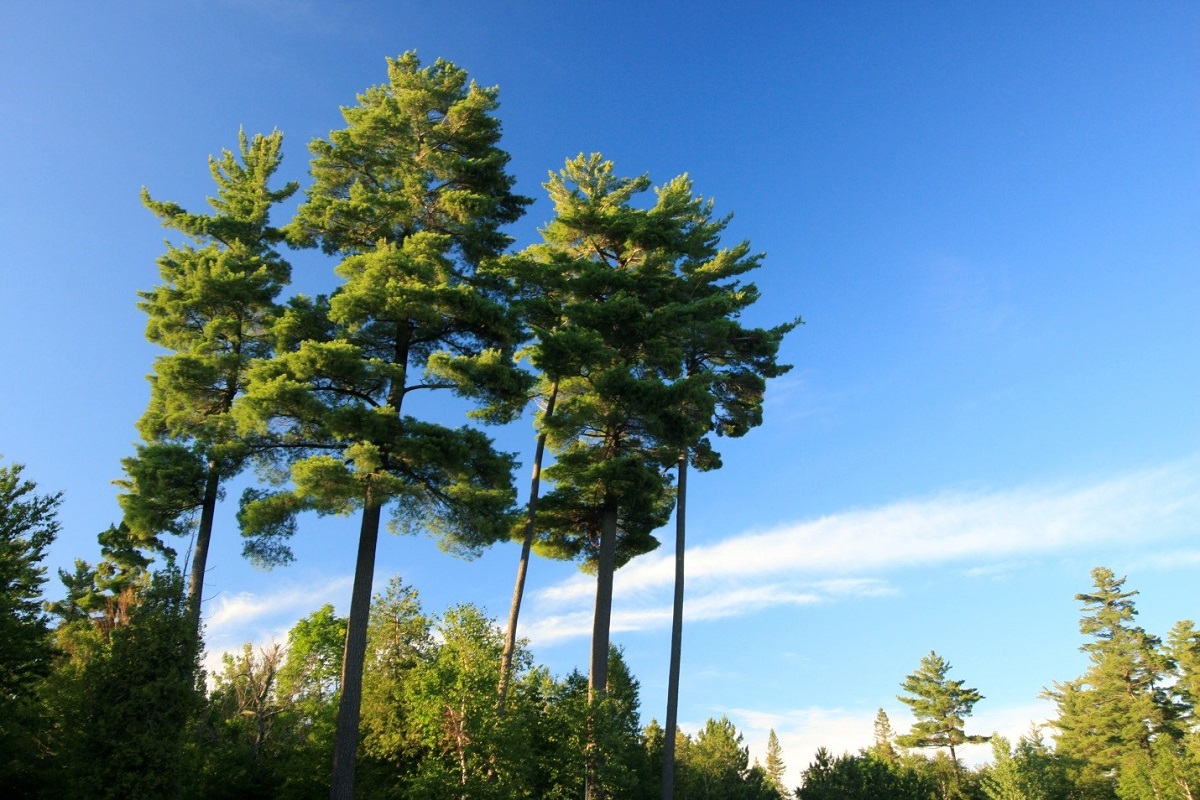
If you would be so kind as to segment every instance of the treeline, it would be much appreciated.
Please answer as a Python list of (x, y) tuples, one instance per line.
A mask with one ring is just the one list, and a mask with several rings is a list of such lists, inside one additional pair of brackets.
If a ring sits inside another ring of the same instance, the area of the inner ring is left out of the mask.
[[(170, 558), (157, 570), (117, 527), (102, 534), (103, 558), (95, 567), (79, 561), (62, 600), (44, 603), (44, 555), (57, 530), (57, 496), (39, 495), (17, 466), (0, 467), (0, 541), (3, 545), (4, 648), (0, 654), (0, 790), (10, 798), (195, 798), (200, 799), (323, 798), (329, 795), (348, 621), (327, 605), (294, 624), (285, 641), (224, 654), (221, 670), (206, 676), (200, 668), (184, 581)], [(597, 790), (612, 798), (656, 798), (660, 794), (664, 731), (656, 722), (641, 726), (638, 685), (616, 648), (609, 651), (607, 693), (589, 702), (587, 677), (578, 672), (556, 678), (518, 645), (507, 703), (496, 702), (505, 633), (473, 605), (459, 605), (435, 615), (425, 612), (414, 589), (395, 578), (373, 600), (369, 613), (355, 794), (372, 798), (579, 798), (588, 789), (588, 754), (597, 747), (606, 754), (589, 776)], [(676, 796), (773, 800), (780, 796), (765, 769), (749, 763), (748, 749), (731, 723), (724, 718), (676, 741)]]
[[(183, 579), (168, 552), (157, 570), (118, 526), (101, 533), (103, 559), (64, 575), (66, 598), (46, 603), (42, 559), (57, 530), (57, 496), (40, 495), (17, 466), (0, 466), (0, 576), (4, 585), (0, 676), (0, 790), (15, 798), (319, 798), (329, 795), (348, 621), (327, 605), (294, 624), (285, 641), (225, 654), (221, 668), (207, 677), (201, 671)], [(983, 694), (950, 677), (951, 664), (933, 652), (898, 687), (915, 720), (907, 732), (896, 731), (882, 709), (876, 716), (873, 745), (855, 754), (817, 753), (795, 788), (785, 786), (783, 753), (772, 730), (764, 764), (752, 763), (741, 733), (726, 719), (710, 720), (692, 736), (676, 733), (672, 798), (978, 800), (1191, 800), (1200, 781), (1200, 633), (1189, 620), (1178, 622), (1164, 640), (1136, 625), (1135, 595), (1109, 569), (1096, 568), (1092, 590), (1077, 595), (1089, 664), (1083, 675), (1047, 688), (1058, 714), (1044, 730), (1035, 728), (1015, 742), (970, 730), (970, 715)], [(430, 615), (413, 589), (394, 577), (370, 604), (355, 794), (375, 798), (578, 798), (592, 786), (610, 798), (661, 798), (665, 732), (655, 720), (642, 726), (637, 683), (617, 649), (609, 650), (607, 693), (591, 700), (584, 674), (552, 675), (518, 645), (506, 703), (497, 703), (505, 632), (473, 605), (461, 605)], [(960, 761), (962, 745), (991, 739), (993, 761), (972, 769)], [(599, 747), (606, 756), (589, 770), (588, 755)]]
[[(950, 665), (934, 652), (901, 684), (906, 693), (898, 698), (912, 708), (916, 720), (910, 732), (898, 735), (881, 709), (875, 721), (875, 744), (862, 752), (835, 757), (823, 749), (802, 774), (802, 785), (794, 792), (798, 800), (870, 799), (927, 800), (1193, 800), (1200, 792), (1200, 636), (1192, 620), (1179, 621), (1164, 641), (1135, 624), (1135, 594), (1108, 568), (1095, 568), (1093, 589), (1075, 596), (1084, 609), (1079, 625), (1090, 664), (1082, 677), (1052, 684), (1044, 693), (1058, 709), (1046, 732), (1035, 728), (1014, 743), (1002, 737), (967, 733), (965, 721), (981, 694), (948, 677)], [(959, 745), (991, 739), (993, 762), (976, 769), (965, 769), (955, 755)], [(921, 754), (921, 748), (937, 752), (931, 757)]]

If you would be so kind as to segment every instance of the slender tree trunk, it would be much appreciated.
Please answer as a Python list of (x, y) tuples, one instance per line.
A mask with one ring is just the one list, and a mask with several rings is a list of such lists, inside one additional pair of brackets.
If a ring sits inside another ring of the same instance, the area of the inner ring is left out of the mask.
[(686, 514), (686, 489), (688, 458), (686, 452), (679, 457), (676, 517), (675, 574), (666, 720), (662, 772), (662, 800), (670, 800), (674, 797), (675, 755), (683, 617)]
[[(498, 691), (498, 712), (503, 716), (516, 642), (518, 619), (535, 530), (536, 510), (539, 494), (541, 466), (547, 435), (543, 429), (537, 439), (523, 539), (515, 586), (509, 615), (506, 638), (502, 657), (501, 670)], [(554, 381), (543, 418), (543, 423), (553, 415), (558, 389), (558, 380)]]
[(597, 585), (589, 678), (589, 703), (606, 693), (614, 574), (615, 570), (618, 509), (614, 500), (606, 497), (602, 508), (600, 540), (597, 563)]
[(362, 686), (373, 575), (381, 513), (381, 507), (374, 499), (372, 489), (368, 486), (362, 521), (346, 638), (341, 684), (341, 692), (336, 721), (331, 792), (331, 800), (353, 800), (362, 693)]
[(215, 462), (209, 462), (200, 520), (193, 553), (190, 579), (188, 587), (188, 612), (190, 616), (193, 632), (193, 637), (198, 643), (200, 636), (201, 608), (208, 552), (211, 539), (220, 482), (220, 474)]
[(589, 709), (588, 748), (589, 752), (586, 791), (586, 800), (603, 800), (604, 794), (598, 783), (598, 768), (604, 757), (597, 745), (593, 723), (596, 707), (607, 691), (608, 661), (614, 574), (615, 570), (618, 509), (616, 502), (610, 497), (606, 497), (602, 507), (600, 543), (597, 560), (597, 586), (589, 677), (588, 705)]

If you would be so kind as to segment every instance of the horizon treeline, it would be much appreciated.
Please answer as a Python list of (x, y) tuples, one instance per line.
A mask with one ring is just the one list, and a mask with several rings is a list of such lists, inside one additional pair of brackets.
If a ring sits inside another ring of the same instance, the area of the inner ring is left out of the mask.
[[(63, 600), (44, 601), (41, 561), (56, 532), (57, 495), (40, 495), (17, 466), (0, 466), (0, 540), (4, 545), (5, 648), (0, 656), (0, 786), (9, 798), (319, 798), (329, 796), (348, 619), (326, 604), (295, 623), (285, 640), (223, 654), (220, 668), (206, 675), (200, 666), (183, 575), (166, 552), (158, 569), (114, 527), (102, 534), (103, 558), (95, 568), (80, 561)], [(710, 719), (691, 736), (676, 731), (673, 798), (975, 800), (1187, 800), (1200, 783), (1200, 631), (1183, 619), (1162, 639), (1136, 625), (1135, 593), (1107, 568), (1096, 568), (1091, 589), (1076, 595), (1088, 666), (1082, 676), (1048, 685), (1058, 718), (1014, 741), (972, 729), (970, 714), (983, 693), (950, 676), (951, 664), (933, 651), (897, 686), (915, 719), (908, 731), (896, 730), (881, 708), (875, 719), (873, 745), (853, 754), (818, 750), (794, 787), (786, 786), (784, 753), (773, 730), (766, 745), (766, 764), (751, 760), (744, 737), (727, 718)], [(355, 791), (359, 797), (432, 798), (578, 798), (591, 780), (608, 798), (660, 798), (665, 731), (654, 718), (643, 725), (638, 683), (616, 648), (609, 649), (607, 693), (589, 702), (587, 676), (577, 670), (555, 677), (518, 642), (506, 703), (497, 703), (504, 630), (471, 603), (432, 613), (423, 608), (416, 590), (394, 576), (370, 603)], [(991, 741), (993, 761), (971, 768), (960, 762), (955, 746)], [(586, 756), (597, 746), (606, 756), (590, 776)]]

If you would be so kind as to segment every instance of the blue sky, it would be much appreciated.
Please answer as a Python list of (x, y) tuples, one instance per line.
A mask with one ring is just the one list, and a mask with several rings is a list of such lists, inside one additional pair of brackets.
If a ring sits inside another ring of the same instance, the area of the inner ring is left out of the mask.
[[(164, 232), (137, 200), (140, 188), (199, 211), (211, 189), (206, 157), (236, 144), (237, 130), (285, 132), (283, 179), (306, 181), (306, 142), (342, 125), (337, 108), (385, 78), (384, 58), (410, 49), (455, 61), (483, 85), (499, 85), (505, 142), (520, 191), (539, 200), (510, 232), (523, 247), (550, 214), (540, 183), (570, 155), (599, 150), (624, 174), (648, 173), (657, 184), (685, 171), (721, 213), (735, 212), (728, 234), (767, 253), (750, 322), (764, 326), (803, 315), (781, 354), (796, 369), (770, 386), (765, 426), (723, 447), (726, 468), (691, 481), (689, 575), (681, 717), (685, 727), (728, 713), (760, 755), (774, 726), (795, 777), (819, 743), (840, 751), (867, 745), (878, 706), (906, 727), (897, 685), (932, 648), (983, 694), (972, 727), (1018, 735), (1046, 711), (1040, 688), (1082, 672), (1074, 593), (1088, 589), (1090, 568), (1106, 564), (1140, 590), (1141, 623), (1161, 635), (1179, 618), (1196, 618), (1200, 541), (1200, 270), (1200, 8), (1191, 3), (721, 3), (487, 4), (192, 0), (188, 2), (38, 3), (7, 10), (0, 56), (0, 287), (7, 335), (0, 339), (0, 451), (48, 491), (64, 491), (63, 532), (50, 557), (51, 570), (97, 554), (94, 535), (119, 517), (112, 482), (132, 447), (155, 351), (145, 340), (135, 292), (155, 285)], [(291, 568), (257, 573), (242, 561), (231, 507), (222, 508), (206, 588), (210, 647), (269, 639), (326, 601), (347, 607), (356, 521), (306, 519)], [(376, 585), (399, 572), (432, 611), (471, 600), (498, 618), (506, 613), (518, 548), (499, 546), (474, 563), (443, 556), (424, 538), (382, 539)], [(643, 688), (643, 716), (663, 718), (670, 593), (670, 544), (619, 572), (616, 633)], [(524, 620), (536, 659), (561, 673), (586, 663), (591, 587), (570, 565), (534, 562)], [(295, 291), (326, 291), (335, 285), (331, 260), (309, 252), (293, 255)], [(527, 421), (492, 433), (527, 464), (533, 437)]]

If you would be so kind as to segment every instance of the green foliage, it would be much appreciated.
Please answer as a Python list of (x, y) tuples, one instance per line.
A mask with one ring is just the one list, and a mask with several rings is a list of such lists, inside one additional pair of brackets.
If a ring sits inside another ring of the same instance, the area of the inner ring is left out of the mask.
[(655, 370), (674, 369), (662, 318), (655, 313), (668, 302), (675, 254), (665, 246), (682, 222), (664, 213), (656, 215), (633, 206), (632, 199), (649, 188), (648, 178), (617, 178), (610, 163), (596, 154), (574, 158), (545, 184), (555, 207), (555, 217), (542, 231), (544, 242), (505, 262), (536, 336), (526, 353), (529, 359), (559, 391), (554, 415), (538, 419), (557, 461), (544, 474), (555, 486), (539, 503), (539, 552), (559, 558), (577, 558), (594, 568), (605, 514), (616, 514), (614, 566), (658, 546), (650, 532), (665, 523), (671, 509), (670, 485), (662, 475), (661, 447), (669, 440), (679, 390)]
[(893, 744), (896, 737), (888, 716), (881, 707), (877, 712), (874, 724), (874, 743), (868, 751), (879, 759), (889, 762), (895, 761), (899, 756)]
[(766, 762), (764, 768), (770, 784), (781, 796), (786, 796), (787, 792), (784, 783), (784, 774), (786, 766), (782, 756), (782, 749), (775, 731), (771, 729), (769, 733), (766, 754)]
[(373, 789), (379, 797), (388, 796), (387, 788), (411, 774), (420, 755), (417, 738), (412, 730), (410, 695), (414, 671), (428, 660), (435, 647), (432, 631), (432, 621), (423, 613), (416, 591), (394, 576), (383, 593), (377, 594), (371, 608), (362, 707), (362, 785)]
[(549, 800), (575, 800), (583, 796), (587, 761), (587, 678), (576, 671), (557, 681), (543, 669), (535, 669), (515, 679), (505, 709), (505, 717), (522, 712), (533, 734), (528, 756), (537, 766), (532, 796)]
[(286, 652), (277, 644), (256, 649), (247, 643), (240, 654), (223, 654), (221, 672), (214, 676), (213, 687), (205, 712), (192, 728), (191, 743), (198, 751), (192, 757), (199, 765), (195, 779), (195, 795), (210, 800), (274, 797), (281, 781), (274, 766), (286, 751), (280, 746), (279, 721), (289, 708), (277, 690), (277, 677)]
[(520, 714), (499, 715), (495, 692), (499, 675), (502, 634), (477, 608), (467, 605), (448, 609), (437, 623), (435, 636), (440, 642), (433, 652), (413, 669), (408, 689), (409, 726), (423, 753), (409, 783), (411, 796), (446, 799), (459, 797), (500, 798), (530, 797), (535, 770), (526, 757), (530, 736)]
[(209, 467), (205, 457), (194, 449), (175, 441), (136, 445), (136, 456), (121, 460), (127, 477), (116, 482), (123, 490), (119, 498), (124, 516), (124, 524), (146, 541), (156, 541), (159, 532), (181, 536), (190, 534), (194, 527), (193, 514), (203, 507)]
[(1116, 796), (1121, 800), (1193, 800), (1195, 791), (1200, 785), (1200, 762), (1198, 758), (1195, 737), (1193, 733), (1187, 742), (1168, 736), (1161, 736), (1154, 739), (1148, 750), (1135, 750), (1128, 754), (1122, 762), (1116, 781)]
[(793, 323), (768, 331), (743, 329), (735, 317), (758, 297), (754, 286), (739, 286), (738, 277), (757, 266), (762, 256), (750, 255), (748, 243), (721, 250), (718, 240), (729, 219), (712, 219), (712, 202), (696, 197), (685, 175), (657, 188), (654, 204), (644, 209), (634, 204), (651, 187), (648, 177), (621, 178), (599, 154), (578, 155), (545, 183), (556, 215), (542, 230), (543, 242), (495, 265), (492, 272), (513, 286), (519, 308), (534, 337), (524, 354), (542, 375), (538, 393), (553, 400), (553, 413), (538, 415), (539, 443), (548, 442), (556, 460), (543, 474), (554, 486), (537, 504), (536, 550), (549, 557), (579, 560), (585, 570), (597, 573), (597, 616), (589, 676), (593, 693), (604, 692), (612, 571), (659, 544), (652, 532), (668, 520), (673, 500), (667, 469), (688, 452), (703, 469), (719, 466), (719, 458), (705, 434), (740, 436), (760, 421), (764, 381), (787, 370), (774, 362), (779, 342)]
[(1176, 680), (1173, 689), (1178, 698), (1181, 721), (1190, 731), (1196, 731), (1200, 723), (1197, 710), (1200, 705), (1200, 633), (1191, 620), (1181, 620), (1175, 624), (1168, 635), (1168, 655), (1175, 666)]
[[(725, 716), (718, 720), (710, 719), (694, 737), (678, 735), (675, 755), (679, 766), (675, 792), (677, 797), (705, 800), (777, 800), (781, 793), (765, 770), (756, 765), (752, 768), (749, 763), (748, 747), (743, 745), (743, 737)], [(778, 766), (782, 774), (782, 761)]]
[[(41, 566), (46, 550), (57, 536), (59, 525), (56, 517), (61, 495), (37, 495), (34, 482), (22, 479), (23, 465), (0, 466), (0, 638), (5, 644), (0, 661), (0, 703), (6, 704), (25, 691), (30, 682), (47, 671), (49, 654), (47, 624), (39, 600), (45, 579), (45, 567)], [(7, 718), (8, 714), (0, 714), (0, 720)]]
[(420, 390), (446, 389), (479, 403), (478, 417), (505, 422), (520, 412), (530, 382), (511, 360), (519, 333), (495, 282), (475, 274), (481, 260), (495, 257), (511, 242), (498, 228), (518, 218), (529, 201), (512, 193), (513, 179), (504, 171), (509, 157), (499, 148), (496, 91), (469, 83), (465, 72), (443, 60), (423, 69), (414, 52), (388, 61), (388, 83), (363, 92), (356, 106), (343, 108), (346, 127), (310, 144), (313, 183), (288, 232), (293, 242), (342, 256), (335, 270), (344, 282), (329, 298), (293, 301), (276, 331), (280, 352), (251, 369), (249, 387), (234, 409), (241, 431), (281, 446), (290, 487), (246, 496), (239, 516), (250, 554), (266, 561), (287, 561), (293, 515), (308, 508), (322, 514), (363, 513), (346, 647), (345, 675), (335, 748), (335, 797), (352, 794), (373, 565), (382, 508), (395, 506), (394, 528), (404, 531), (423, 529), (436, 534), (445, 548), (467, 556), (508, 535), (513, 522), (512, 456), (496, 452), (489, 438), (474, 429), (429, 424), (403, 413), (406, 396)]
[(225, 654), (204, 711), (191, 731), (192, 757), (198, 764), (190, 796), (214, 800), (249, 798), (313, 799), (328, 797), (329, 771), (346, 623), (328, 604), (296, 623), (288, 634), (287, 645), (273, 644), (256, 649), (247, 643), (239, 654)]
[(1072, 795), (1072, 786), (1064, 760), (1056, 755), (1045, 743), (1040, 733), (1035, 731), (1028, 736), (1021, 737), (1014, 748), (1006, 738), (995, 733), (992, 738), (993, 765), (981, 775), (981, 789), (989, 800), (1064, 800)]
[(40, 598), (46, 569), (41, 564), (47, 549), (57, 536), (59, 525), (56, 517), (61, 495), (39, 495), (33, 482), (22, 478), (23, 465), (0, 465), (0, 643), (0, 749), (0, 791), (7, 796), (23, 796), (35, 786), (34, 764), (40, 756), (36, 743), (40, 712), (32, 694), (38, 684), (50, 671), (52, 651), (47, 621), (41, 607)]
[(605, 797), (638, 797), (641, 790), (651, 784), (651, 776), (657, 766), (648, 763), (639, 720), (640, 696), (640, 684), (630, 671), (619, 648), (609, 647), (605, 692), (590, 704), (591, 743), (599, 755), (595, 774), (596, 786)]
[(55, 750), (63, 784), (61, 796), (108, 798), (159, 798), (174, 795), (190, 774), (184, 758), (186, 728), (200, 701), (198, 654), (180, 575), (171, 568), (155, 573), (145, 590), (127, 609), (126, 621), (109, 630), (94, 629), (98, 634), (87, 648), (76, 648), (74, 656), (61, 665), (48, 692), (47, 708), (56, 725)]
[(319, 243), (327, 253), (362, 252), (381, 240), (403, 241), (416, 229), (447, 235), (463, 258), (472, 263), (499, 252), (511, 242), (498, 228), (519, 218), (530, 201), (511, 192), (515, 180), (504, 171), (510, 156), (499, 149), (500, 123), (496, 117), (498, 89), (478, 87), (463, 70), (442, 59), (423, 69), (415, 51), (388, 60), (388, 83), (362, 92), (357, 106), (342, 108), (347, 127), (311, 144), (314, 185), (288, 234), (304, 245)]
[(902, 761), (886, 761), (871, 753), (833, 757), (822, 747), (817, 752), (814, 760), (802, 774), (801, 785), (795, 792), (796, 800), (932, 800), (940, 796), (937, 782), (909, 763)]
[(336, 614), (331, 604), (327, 604), (295, 624), (288, 634), (287, 659), (279, 675), (279, 691), (287, 701), (309, 724), (315, 724), (318, 716), (339, 691), (342, 669), (342, 657), (347, 621)]
[(1124, 763), (1144, 765), (1140, 774), (1148, 778), (1152, 771), (1148, 766), (1154, 759), (1153, 742), (1161, 736), (1174, 737), (1179, 733), (1175, 718), (1179, 711), (1162, 683), (1172, 668), (1159, 639), (1132, 623), (1136, 613), (1133, 597), (1138, 593), (1121, 591), (1125, 580), (1100, 566), (1092, 571), (1096, 591), (1075, 595), (1085, 610), (1079, 626), (1081, 633), (1091, 638), (1080, 648), (1090, 657), (1086, 674), (1072, 681), (1057, 683), (1046, 693), (1058, 706), (1056, 751), (1076, 764), (1075, 782), (1085, 791), (1098, 796), (1111, 796)]
[(414, 53), (389, 60), (389, 83), (366, 91), (354, 107), (343, 109), (347, 127), (311, 144), (313, 184), (289, 231), (295, 241), (345, 256), (336, 269), (344, 284), (329, 298), (295, 299), (275, 330), (284, 351), (254, 368), (250, 389), (237, 411), (244, 432), (273, 436), (289, 447), (291, 490), (247, 496), (240, 515), (250, 555), (266, 562), (288, 560), (286, 539), (295, 530), (289, 520), (301, 509), (343, 515), (370, 503), (381, 506), (397, 500), (394, 522), (399, 530), (427, 529), (438, 535), (446, 549), (469, 555), (507, 534), (512, 522), (511, 457), (495, 452), (488, 438), (476, 430), (430, 424), (401, 413), (404, 399), (414, 391), (443, 388), (481, 401), (480, 416), (497, 421), (509, 419), (524, 401), (528, 382), (510, 361), (517, 332), (505, 307), (473, 270), (480, 259), (493, 256), (510, 241), (497, 228), (517, 218), (527, 200), (511, 194), (512, 179), (503, 171), (509, 157), (498, 149), (495, 91), (468, 84), (465, 73), (444, 60), (422, 70)]
[(901, 685), (908, 694), (898, 696), (899, 700), (909, 706), (917, 720), (908, 734), (897, 737), (897, 743), (904, 747), (948, 748), (951, 760), (957, 763), (956, 747), (965, 743), (979, 743), (988, 741), (988, 736), (965, 734), (964, 729), (964, 718), (970, 715), (975, 704), (983, 697), (976, 689), (963, 687), (963, 680), (953, 681), (946, 677), (952, 666), (932, 650), (921, 662), (917, 671), (909, 675)]
[(290, 197), (299, 187), (294, 182), (274, 191), (268, 186), (281, 161), (282, 133), (249, 137), (239, 131), (239, 152), (223, 151), (220, 158), (210, 157), (209, 166), (218, 193), (209, 199), (213, 214), (192, 214), (177, 204), (154, 200), (144, 188), (141, 201), (170, 229), (188, 238), (188, 242), (168, 242), (166, 252), (158, 261), (161, 283), (151, 291), (140, 292), (139, 306), (147, 315), (146, 339), (168, 351), (155, 359), (149, 404), (137, 426), (146, 444), (139, 445), (135, 456), (122, 460), (126, 474), (119, 499), (129, 531), (140, 540), (155, 543), (160, 532), (182, 535), (192, 532), (194, 512), (200, 512), (192, 555), (192, 570), (188, 590), (194, 637), (200, 639), (200, 609), (208, 553), (221, 481), (239, 471), (247, 455), (262, 445), (238, 434), (230, 412), (236, 397), (244, 391), (250, 362), (270, 355), (273, 337), (270, 329), (277, 312), (275, 299), (290, 277), (290, 267), (274, 248), (284, 237), (268, 220), (272, 207)]
[(770, 329), (745, 328), (738, 317), (760, 297), (756, 286), (740, 282), (742, 277), (760, 266), (764, 254), (751, 254), (749, 242), (743, 241), (732, 247), (720, 247), (720, 237), (732, 217), (713, 218), (713, 202), (696, 196), (690, 179), (683, 174), (657, 189), (656, 213), (676, 219), (676, 273), (671, 300), (658, 312), (664, 319), (672, 346), (683, 359), (677, 368), (681, 415), (698, 428), (681, 428), (694, 465), (703, 470), (718, 468), (721, 460), (707, 434), (739, 438), (761, 423), (766, 380), (786, 373), (792, 367), (777, 363), (777, 355), (783, 336), (802, 322), (798, 319)]
[(290, 278), (290, 268), (274, 249), (283, 234), (269, 223), (270, 208), (291, 196), (298, 187), (294, 182), (277, 191), (267, 187), (281, 160), (282, 134), (277, 131), (251, 139), (239, 132), (239, 153), (223, 151), (220, 158), (210, 158), (210, 170), (217, 185), (217, 196), (209, 199), (214, 214), (193, 214), (174, 203), (153, 200), (145, 189), (142, 194), (143, 203), (169, 228), (189, 237), (194, 244), (168, 244), (167, 251), (158, 261), (162, 283), (151, 291), (141, 292), (140, 308), (148, 314), (147, 338), (172, 352), (158, 357), (151, 377), (151, 401), (138, 426), (147, 442), (177, 438), (193, 440), (221, 457), (221, 446), (236, 451), (240, 446), (227, 414), (237, 394), (244, 388), (246, 369), (251, 360), (271, 354), (270, 324), (275, 312), (274, 299)]

